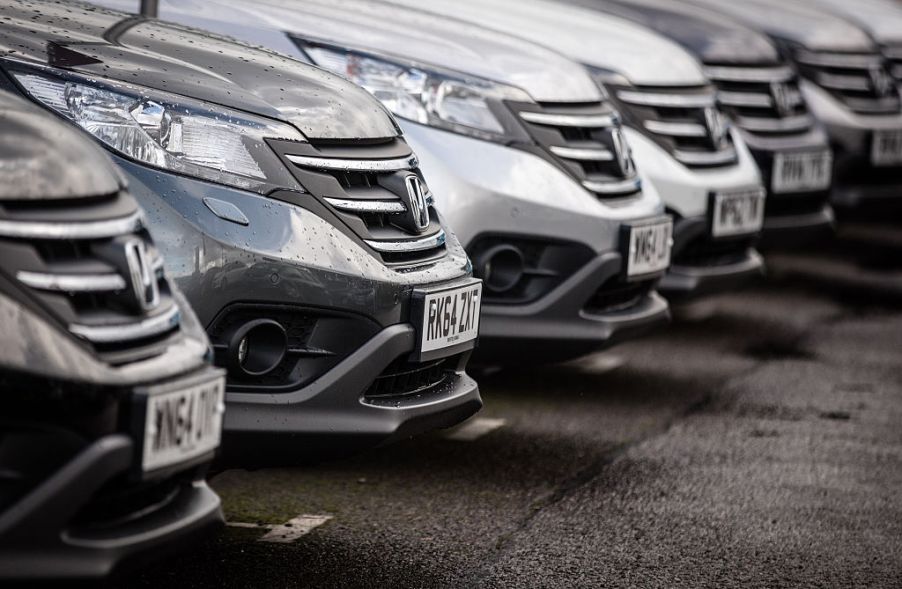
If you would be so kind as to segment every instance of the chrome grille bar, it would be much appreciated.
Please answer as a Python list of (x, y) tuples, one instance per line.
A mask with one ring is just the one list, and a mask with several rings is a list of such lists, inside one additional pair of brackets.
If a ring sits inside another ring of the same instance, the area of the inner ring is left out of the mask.
[(801, 50), (796, 53), (796, 59), (803, 64), (821, 67), (825, 67), (859, 69), (868, 69), (875, 66), (883, 66), (884, 60), (882, 56), (875, 54), (863, 54), (815, 52)]
[(641, 180), (637, 177), (627, 179), (608, 182), (588, 180), (582, 182), (582, 185), (588, 190), (596, 193), (608, 195), (621, 194), (631, 194), (641, 190)]
[(563, 114), (537, 112), (521, 111), (519, 114), (522, 119), (528, 122), (545, 126), (566, 127), (601, 128), (613, 126), (620, 121), (615, 113), (600, 115), (595, 114), (591, 115)]
[(814, 123), (812, 116), (806, 114), (776, 119), (777, 118), (746, 117), (740, 116), (736, 118), (736, 125), (749, 131), (758, 132), (782, 132), (803, 131), (809, 129)]
[(125, 278), (117, 274), (85, 274), (81, 275), (44, 273), (25, 271), (18, 271), (16, 277), (19, 281), (32, 288), (48, 291), (63, 292), (107, 292), (123, 290), (126, 286)]
[(712, 166), (726, 164), (735, 161), (737, 157), (735, 149), (731, 148), (714, 152), (699, 152), (680, 150), (674, 151), (674, 157), (683, 164), (703, 166), (708, 165)]
[(708, 131), (704, 125), (694, 123), (672, 122), (653, 120), (648, 120), (644, 122), (645, 128), (654, 133), (664, 135), (678, 137), (707, 137)]
[(578, 148), (558, 146), (550, 146), (550, 151), (561, 158), (579, 161), (603, 161), (605, 162), (614, 160), (614, 155), (610, 150), (603, 148)]
[[(741, 107), (766, 108), (773, 106), (773, 101), (772, 97), (766, 94), (746, 92), (725, 91), (721, 91), (718, 95), (719, 102), (724, 105)], [(800, 96), (797, 101), (802, 101)]]
[(876, 114), (895, 114), (900, 112), (900, 101), (898, 97), (881, 98), (883, 99), (843, 97), (843, 99), (847, 105), (855, 111)]
[(795, 76), (795, 72), (789, 66), (765, 67), (740, 67), (718, 66), (705, 67), (705, 73), (710, 79), (718, 81), (735, 82), (757, 82), (761, 83), (778, 82), (784, 82), (792, 80)]
[(817, 83), (823, 87), (836, 90), (857, 91), (870, 91), (872, 83), (868, 78), (852, 75), (833, 74), (824, 72), (817, 72)]
[(122, 234), (135, 232), (142, 227), (142, 214), (139, 210), (127, 217), (111, 220), (84, 222), (55, 223), (51, 222), (0, 220), (0, 236), (9, 238), (65, 240), (70, 239), (100, 239), (114, 237)]
[(377, 200), (356, 200), (324, 197), (324, 200), (337, 209), (344, 211), (356, 213), (377, 213), (396, 214), (405, 212), (407, 210), (404, 204), (399, 201)]
[(414, 169), (418, 167), (418, 161), (415, 155), (411, 155), (400, 158), (382, 159), (346, 159), (295, 155), (287, 154), (285, 157), (295, 164), (303, 167), (340, 172), (364, 172), (387, 173)]
[(618, 98), (624, 102), (635, 105), (670, 108), (701, 108), (710, 107), (715, 105), (715, 96), (713, 93), (709, 94), (671, 94), (621, 90), (617, 92)]
[(446, 236), (443, 230), (439, 230), (438, 232), (432, 235), (410, 240), (365, 240), (365, 243), (375, 250), (384, 253), (402, 253), (429, 250), (443, 246), (446, 241)]
[(154, 337), (176, 328), (179, 324), (180, 314), (178, 307), (173, 305), (169, 310), (159, 315), (133, 323), (112, 325), (92, 326), (81, 324), (71, 324), (68, 329), (74, 334), (96, 344), (106, 344), (124, 342)]

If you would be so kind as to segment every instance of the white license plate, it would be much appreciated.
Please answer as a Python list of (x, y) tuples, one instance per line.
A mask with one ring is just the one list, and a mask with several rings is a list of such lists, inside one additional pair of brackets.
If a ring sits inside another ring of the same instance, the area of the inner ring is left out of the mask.
[(670, 266), (673, 222), (669, 218), (646, 223), (630, 225), (629, 230), (628, 250), (626, 254), (627, 262), (627, 276), (631, 277), (652, 274), (666, 270)]
[(424, 311), (420, 334), (420, 351), (425, 353), (450, 347), (473, 340), (478, 336), (482, 283), (475, 282), (465, 286), (424, 294)]
[(790, 192), (824, 190), (830, 187), (832, 175), (832, 153), (828, 151), (820, 152), (782, 153), (776, 154), (773, 165), (772, 182), (772, 189), (775, 194)]
[(902, 130), (894, 130), (892, 131), (876, 131), (873, 138), (871, 156), (871, 163), (875, 166), (889, 166), (902, 164)]
[(142, 468), (146, 472), (155, 470), (190, 460), (214, 450), (220, 443), (224, 403), (225, 377), (219, 377), (166, 392), (152, 393), (147, 398), (144, 433)]
[(765, 197), (764, 189), (756, 189), (739, 192), (723, 193), (715, 193), (713, 202), (712, 237), (725, 237), (751, 234), (759, 232), (763, 226)]

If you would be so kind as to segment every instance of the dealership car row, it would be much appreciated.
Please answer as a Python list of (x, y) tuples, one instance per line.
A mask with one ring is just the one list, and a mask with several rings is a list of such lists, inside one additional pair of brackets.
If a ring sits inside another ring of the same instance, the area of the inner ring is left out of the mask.
[(902, 198), (902, 34), (885, 23), (902, 21), (902, 6), (889, 0), (864, 0), (865, 9), (850, 15), (840, 1), (719, 0), (271, 0), (161, 0), (158, 19), (137, 16), (138, 0), (100, 0), (94, 3), (9, 0), (0, 4), (0, 305), (6, 337), (1, 349), (3, 395), (0, 422), (0, 578), (94, 578), (179, 548), (221, 524), (220, 501), (203, 480), (209, 468), (291, 465), (341, 456), (466, 420), (483, 405), (476, 381), (466, 372), (470, 358), (501, 365), (569, 360), (666, 324), (671, 302), (735, 288), (764, 271), (758, 244), (787, 248), (829, 236), (835, 217)]

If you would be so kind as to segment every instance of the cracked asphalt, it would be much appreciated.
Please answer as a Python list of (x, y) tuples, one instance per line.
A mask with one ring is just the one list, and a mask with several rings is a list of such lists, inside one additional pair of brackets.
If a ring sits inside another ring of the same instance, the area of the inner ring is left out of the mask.
[(302, 514), (332, 517), (291, 543), (259, 542), (266, 528), (232, 527), (198, 549), (121, 580), (123, 586), (253, 587), (901, 587), (902, 577), (902, 230), (850, 230), (829, 246), (812, 251), (769, 255), (770, 278), (749, 289), (680, 308), (670, 329), (571, 364), (487, 373), (480, 380), (486, 407), (478, 417), (504, 419), (504, 425), (472, 441), (453, 440), (443, 432), (416, 438), (349, 460), (305, 468), (221, 472), (213, 481), (230, 522), (280, 525)]

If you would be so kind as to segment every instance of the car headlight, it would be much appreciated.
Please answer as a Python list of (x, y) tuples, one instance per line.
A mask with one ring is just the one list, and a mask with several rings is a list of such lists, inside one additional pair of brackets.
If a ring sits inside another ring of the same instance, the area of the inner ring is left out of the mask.
[(266, 193), (278, 188), (301, 190), (298, 185), (266, 143), (265, 138), (305, 141), (303, 135), (290, 125), (163, 92), (127, 84), (93, 78), (89, 79), (50, 69), (34, 69), (11, 70), (13, 77), (33, 99), (75, 123), (116, 152), (130, 159), (158, 168), (243, 189)]
[(403, 63), (353, 50), (295, 40), (313, 63), (340, 75), (365, 88), (384, 104), (397, 117), (459, 133), (495, 141), (503, 141), (522, 137), (522, 131), (514, 127), (501, 112), (504, 107), (501, 101), (535, 102), (524, 90), (487, 80), (410, 63)]

